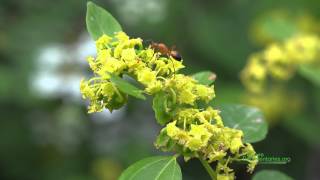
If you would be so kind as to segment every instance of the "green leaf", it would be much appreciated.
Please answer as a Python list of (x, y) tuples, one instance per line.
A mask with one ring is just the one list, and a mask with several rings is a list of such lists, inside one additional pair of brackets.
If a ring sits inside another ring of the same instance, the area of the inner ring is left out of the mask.
[(135, 163), (125, 170), (121, 175), (119, 179), (120, 180), (182, 180), (182, 175), (180, 167), (177, 162), (176, 157), (172, 156), (155, 156), (157, 157), (152, 157), (141, 160)]
[(302, 66), (300, 66), (299, 71), (300, 74), (304, 77), (310, 81), (314, 84), (318, 86), (320, 86), (320, 67), (314, 66), (316, 67), (312, 66), (304, 65)]
[(266, 123), (262, 113), (259, 109), (252, 107), (244, 105), (224, 105), (219, 107), (219, 108), (221, 112), (220, 114), (223, 120), (225, 126), (232, 128), (239, 129), (243, 131), (244, 135), (244, 142), (253, 143), (253, 142), (257, 142), (262, 140), (266, 137), (268, 129), (268, 127), (267, 123)]
[(128, 94), (137, 98), (145, 100), (146, 99), (144, 95), (142, 93), (144, 92), (140, 89), (139, 89), (133, 85), (129, 83), (121, 78), (115, 75), (111, 74), (110, 73), (111, 79), (110, 77), (111, 82), (113, 82), (120, 91), (124, 93)]
[(117, 32), (122, 31), (122, 29), (120, 25), (114, 17), (108, 12), (99, 6), (92, 2), (88, 2), (87, 5), (86, 23), (88, 32), (94, 40), (96, 40), (101, 36), (104, 34), (108, 35), (112, 37), (116, 31)]
[(281, 41), (293, 36), (295, 34), (298, 32), (298, 27), (297, 27), (295, 22), (289, 19), (287, 19), (284, 17), (281, 18), (270, 15), (266, 15), (263, 19), (260, 19), (260, 22), (258, 22), (261, 30), (265, 35), (266, 36), (275, 40), (277, 40)]
[(290, 177), (283, 173), (279, 171), (273, 170), (264, 170), (260, 171), (254, 175), (253, 180), (292, 180), (294, 179)]
[(169, 121), (170, 121), (171, 116), (167, 113), (167, 100), (168, 96), (164, 93), (166, 92), (160, 91), (162, 92), (157, 93), (153, 99), (153, 106), (152, 106), (155, 113), (155, 116), (157, 121), (160, 125), (164, 125)]
[(215, 81), (216, 75), (216, 74), (209, 71), (201, 71), (203, 72), (199, 72), (192, 75), (192, 77), (196, 80), (201, 84), (206, 85), (210, 85)]

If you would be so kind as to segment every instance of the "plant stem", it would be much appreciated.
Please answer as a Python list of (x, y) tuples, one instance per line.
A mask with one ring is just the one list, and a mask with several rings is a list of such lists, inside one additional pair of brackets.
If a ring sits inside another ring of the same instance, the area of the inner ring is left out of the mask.
[(119, 101), (123, 101), (124, 98), (123, 97), (117, 88), (112, 82), (111, 84), (116, 93), (119, 97), (121, 100)]
[(210, 176), (212, 180), (216, 180), (216, 174), (214, 170), (212, 168), (207, 161), (203, 160), (200, 156), (200, 158), (198, 158), (202, 164), (203, 165)]

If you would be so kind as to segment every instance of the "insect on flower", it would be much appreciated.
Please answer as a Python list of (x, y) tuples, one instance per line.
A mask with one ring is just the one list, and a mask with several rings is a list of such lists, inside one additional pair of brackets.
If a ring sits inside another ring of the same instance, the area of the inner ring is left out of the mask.
[(158, 43), (152, 42), (151, 45), (152, 48), (155, 49), (155, 50), (163, 55), (165, 55), (169, 57), (170, 57), (170, 56), (179, 61), (181, 61), (182, 57), (178, 52), (178, 51), (175, 50), (175, 47), (169, 48), (163, 43)]

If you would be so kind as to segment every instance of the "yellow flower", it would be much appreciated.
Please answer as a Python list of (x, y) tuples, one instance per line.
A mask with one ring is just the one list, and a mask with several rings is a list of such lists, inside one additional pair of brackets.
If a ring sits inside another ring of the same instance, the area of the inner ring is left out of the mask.
[(150, 48), (149, 48), (145, 50), (141, 53), (141, 55), (145, 61), (146, 63), (147, 61), (147, 63), (156, 59), (154, 50)]
[(183, 145), (187, 142), (188, 142), (190, 137), (189, 136), (186, 132), (177, 127), (176, 126), (176, 121), (174, 121), (172, 122), (167, 124), (166, 128), (167, 134), (170, 137), (175, 140), (180, 144)]
[(88, 113), (101, 112), (103, 109), (104, 108), (101, 102), (97, 101), (91, 101), (89, 106), (88, 109)]
[(135, 50), (132, 48), (127, 48), (129, 49), (124, 49), (121, 54), (121, 59), (122, 59), (127, 62), (130, 62), (136, 60), (137, 58)]
[(136, 67), (139, 62), (139, 59), (136, 54), (135, 49), (131, 48), (127, 48), (129, 49), (124, 49), (121, 53), (121, 59), (125, 62), (128, 67), (128, 68), (133, 69)]
[(173, 137), (175, 137), (180, 131), (181, 130), (177, 127), (176, 126), (176, 121), (172, 121), (174, 122), (168, 123), (166, 127), (168, 136)]
[(130, 48), (134, 48), (136, 46), (142, 47), (142, 39), (138, 38), (134, 39), (130, 39), (127, 43), (129, 43), (126, 45)]
[(160, 82), (162, 81), (155, 80), (157, 81), (153, 81), (147, 85), (147, 89), (146, 87), (145, 91), (150, 94), (154, 94), (160, 91), (163, 87), (162, 83)]
[(254, 79), (260, 80), (264, 80), (266, 77), (266, 72), (267, 74), (266, 70), (268, 70), (265, 68), (267, 67), (262, 64), (261, 59), (258, 58), (260, 57), (254, 56), (253, 56), (250, 62), (248, 72), (249, 70), (249, 72)]
[(263, 86), (265, 82), (267, 75), (267, 66), (262, 63), (262, 60), (260, 56), (256, 54), (254, 54), (249, 58), (249, 62), (245, 68), (241, 73), (241, 79), (244, 85), (251, 91), (256, 93), (262, 91), (264, 86)]
[(198, 112), (196, 115), (196, 116), (200, 121), (202, 123), (208, 122), (211, 123), (211, 120), (215, 120), (216, 124), (220, 126), (223, 126), (223, 123), (218, 110), (214, 110), (213, 108), (209, 106), (205, 111)]
[(226, 156), (227, 153), (225, 151), (221, 150), (222, 151), (211, 151), (208, 155), (209, 162), (213, 162), (214, 161), (219, 160)]
[(265, 50), (264, 55), (264, 59), (265, 57), (267, 67), (273, 77), (281, 79), (288, 79), (291, 73), (290, 68), (293, 67), (293, 63), (292, 63), (291, 59), (288, 58), (287, 53), (284, 48), (277, 44), (273, 44)]
[(184, 89), (186, 90), (181, 90), (178, 94), (178, 102), (181, 104), (188, 104), (193, 105), (195, 100), (196, 100), (196, 96), (194, 95), (190, 89)]
[(288, 39), (282, 43), (274, 43), (269, 46), (261, 52), (250, 56), (249, 60), (245, 68), (241, 73), (241, 79), (243, 83), (249, 91), (256, 93), (262, 93), (264, 89), (264, 85), (267, 84), (267, 75), (277, 80), (287, 80), (291, 78), (296, 70), (300, 65), (307, 64), (315, 64), (317, 59), (319, 59), (320, 55), (319, 51), (320, 47), (320, 40), (317, 36), (308, 34), (306, 35), (298, 35)]
[(196, 82), (193, 78), (186, 76), (182, 74), (178, 74), (174, 76), (169, 80), (167, 85), (165, 86), (172, 87), (173, 87), (179, 91), (182, 90), (187, 89), (185, 88), (192, 90), (194, 86), (194, 85)]
[(196, 151), (206, 146), (209, 140), (212, 135), (205, 127), (204, 125), (197, 125), (191, 124), (191, 129), (188, 133), (188, 134), (190, 137), (190, 138), (186, 145), (189, 148), (194, 151)]
[(264, 55), (265, 60), (266, 58), (267, 63), (275, 63), (273, 62), (279, 61), (286, 60), (287, 56), (286, 58), (286, 53), (284, 51), (281, 47), (282, 46), (280, 46), (276, 44), (273, 44), (265, 50)]
[(93, 72), (97, 71), (98, 67), (99, 68), (96, 64), (94, 57), (89, 56), (88, 58), (87, 56), (87, 60), (90, 67), (92, 71), (95, 71)]
[(105, 82), (107, 83), (103, 83), (101, 86), (102, 89), (101, 94), (109, 98), (109, 99), (114, 95), (115, 91), (113, 86), (111, 82)]
[(156, 82), (156, 73), (150, 69), (148, 68), (146, 68), (142, 70), (137, 72), (137, 78), (139, 82), (145, 85), (147, 85), (154, 82), (155, 80)]
[(168, 70), (166, 69), (166, 65), (165, 61), (161, 60), (157, 60), (153, 63), (156, 65), (156, 69), (154, 70), (156, 70), (158, 74), (162, 75), (169, 74)]
[(251, 144), (247, 143), (246, 143), (244, 148), (243, 149), (243, 154), (247, 156), (245, 157), (248, 157), (249, 163), (247, 169), (248, 172), (252, 173), (255, 167), (258, 163), (258, 155), (257, 157), (256, 153)]
[(116, 39), (117, 38), (120, 43), (125, 42), (129, 40), (129, 36), (124, 32), (120, 31), (121, 32), (117, 32), (115, 35)]
[(103, 34), (105, 35), (103, 35), (97, 40), (96, 41), (96, 47), (99, 53), (100, 50), (106, 49), (108, 44), (111, 42), (112, 38), (110, 36)]
[(169, 60), (166, 68), (169, 70), (171, 71), (169, 72), (177, 72), (181, 69), (185, 67), (182, 63), (182, 61), (178, 61), (171, 57), (170, 56), (170, 60)]
[(240, 150), (238, 149), (243, 146), (242, 139), (243, 134), (242, 131), (236, 130), (234, 130), (234, 134), (231, 141), (230, 146), (230, 150), (232, 153), (236, 153)]
[(95, 61), (94, 60), (94, 65), (95, 69), (93, 70), (95, 73), (101, 75), (99, 76), (103, 76), (105, 73), (105, 69), (107, 61), (112, 58), (111, 55), (111, 50), (109, 49), (102, 49), (104, 50), (100, 50)]
[(177, 112), (177, 118), (180, 123), (184, 123), (185, 120), (188, 124), (195, 120), (195, 116), (199, 111), (198, 109), (192, 108), (185, 108), (187, 109), (182, 109)]
[(299, 36), (295, 38), (289, 39), (284, 45), (286, 49), (288, 55), (294, 62), (295, 63), (303, 63), (301, 64), (307, 63), (311, 63), (319, 56), (318, 51), (320, 47), (320, 43), (318, 38), (316, 36), (308, 35), (306, 36)]
[(103, 66), (103, 73), (105, 74), (107, 72), (116, 74), (120, 74), (126, 67), (126, 64), (122, 61), (120, 61), (114, 58), (110, 57), (111, 58), (108, 58), (105, 64), (105, 66)]
[(87, 98), (91, 99), (95, 99), (95, 94), (93, 88), (91, 88), (88, 82), (89, 81), (86, 81), (82, 79), (80, 83), (80, 90), (82, 94), (82, 96), (85, 100)]
[(208, 102), (213, 99), (215, 95), (214, 92), (213, 87), (208, 87), (204, 85), (199, 84), (195, 86), (195, 92), (198, 97), (203, 100), (207, 102)]

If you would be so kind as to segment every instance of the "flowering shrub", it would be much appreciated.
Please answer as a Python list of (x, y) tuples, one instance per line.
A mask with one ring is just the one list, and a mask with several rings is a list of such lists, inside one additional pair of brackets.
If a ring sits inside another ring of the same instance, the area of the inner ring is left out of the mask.
[[(98, 112), (106, 108), (111, 111), (122, 107), (128, 99), (127, 95), (118, 88), (116, 83), (112, 82), (112, 78), (119, 77), (127, 75), (135, 79), (144, 86), (143, 92), (154, 97), (154, 104), (163, 103), (165, 110), (160, 113), (154, 106), (159, 124), (166, 126), (161, 131), (155, 143), (156, 147), (165, 151), (173, 151), (184, 156), (185, 160), (196, 157), (206, 160), (210, 163), (218, 160), (217, 172), (219, 176), (233, 177), (234, 175), (228, 164), (235, 160), (239, 160), (240, 156), (249, 156), (249, 162), (248, 171), (252, 172), (257, 162), (257, 157), (250, 143), (242, 143), (243, 131), (225, 127), (218, 111), (209, 106), (199, 108), (197, 104), (200, 102), (207, 103), (211, 101), (215, 95), (213, 87), (197, 83), (199, 82), (193, 78), (177, 72), (184, 67), (182, 61), (178, 61), (171, 57), (165, 57), (150, 47), (144, 48), (142, 44), (142, 39), (130, 39), (123, 31), (115, 33), (114, 39), (107, 35), (103, 35), (96, 41), (97, 53), (97, 58), (89, 57), (88, 59), (89, 65), (95, 76), (87, 81), (82, 80), (80, 87), (83, 98), (90, 100), (88, 113)], [(231, 155), (227, 155), (227, 151), (231, 151)]]
[[(157, 122), (163, 127), (154, 144), (158, 149), (176, 153), (174, 157), (157, 157), (145, 159), (128, 168), (119, 179), (181, 179), (181, 171), (176, 162), (176, 158), (181, 155), (186, 162), (191, 158), (198, 158), (202, 163), (210, 175), (212, 179), (235, 179), (234, 170), (230, 168), (230, 164), (237, 161), (246, 161), (248, 165), (247, 172), (252, 172), (258, 162), (258, 158), (250, 142), (254, 142), (264, 139), (266, 131), (266, 125), (260, 115), (251, 117), (252, 114), (256, 115), (258, 111), (240, 106), (235, 110), (231, 110), (230, 114), (234, 111), (237, 118), (247, 118), (244, 122), (253, 121), (247, 117), (255, 118), (255, 124), (248, 124), (256, 127), (247, 128), (240, 124), (233, 124), (238, 129), (232, 128), (232, 122), (229, 127), (225, 126), (223, 118), (219, 115), (220, 111), (210, 105), (215, 96), (212, 73), (199, 73), (193, 76), (188, 76), (178, 72), (185, 67), (182, 60), (177, 60), (169, 55), (164, 55), (157, 51), (150, 45), (143, 44), (143, 40), (139, 38), (131, 38), (124, 32), (114, 18), (103, 9), (90, 2), (88, 2), (87, 25), (89, 32), (96, 42), (97, 57), (88, 57), (87, 61), (94, 75), (91, 79), (81, 81), (80, 88), (83, 98), (90, 101), (88, 113), (100, 112), (105, 108), (110, 110), (119, 109), (127, 103), (129, 95), (143, 100), (147, 94), (153, 97), (153, 108)], [(260, 134), (250, 141), (245, 136), (244, 131), (253, 131)], [(129, 83), (127, 79), (135, 80), (143, 87), (141, 89)], [(208, 163), (216, 162), (216, 167), (214, 171)], [(241, 117), (241, 113), (245, 108), (247, 112)], [(164, 166), (158, 171), (156, 166)], [(106, 27), (103, 22), (109, 22)], [(239, 123), (231, 117), (232, 121)], [(105, 17), (108, 21), (100, 18)]]

